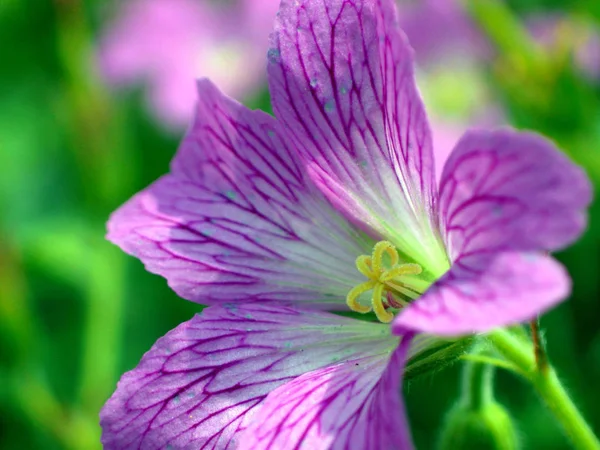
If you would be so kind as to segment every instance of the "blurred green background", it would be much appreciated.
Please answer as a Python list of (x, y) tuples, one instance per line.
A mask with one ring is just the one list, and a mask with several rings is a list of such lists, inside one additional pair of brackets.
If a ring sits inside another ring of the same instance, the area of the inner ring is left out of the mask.
[[(109, 87), (96, 70), (97, 44), (110, 10), (105, 0), (0, 0), (0, 339), (0, 449), (100, 449), (98, 412), (122, 373), (134, 367), (156, 339), (200, 310), (199, 306), (177, 298), (162, 278), (146, 273), (141, 264), (103, 239), (108, 215), (133, 194), (166, 172), (183, 131), (174, 131), (157, 124), (145, 106), (143, 84), (120, 90)], [(505, 121), (519, 128), (535, 129), (557, 141), (565, 152), (586, 168), (597, 189), (600, 184), (600, 76), (583, 69), (575, 55), (582, 43), (600, 28), (600, 1), (537, 0), (501, 2), (485, 1), (468, 2), (469, 16), (494, 51), (481, 64), (458, 71), (450, 66), (419, 71), (418, 82), (435, 117), (468, 124), (481, 108), (494, 107)], [(597, 201), (592, 205), (589, 231), (576, 245), (557, 256), (566, 264), (574, 280), (572, 299), (541, 318), (550, 357), (592, 427), (600, 432), (600, 330), (598, 324), (600, 317), (600, 206)], [(416, 380), (408, 387), (408, 404), (415, 440), (419, 449), (434, 448), (438, 427), (457, 396), (459, 366)], [(566, 441), (529, 387), (509, 374), (498, 375), (498, 397), (511, 411), (517, 421), (524, 448), (543, 449), (569, 448)], [(551, 42), (542, 46), (530, 35), (526, 20), (531, 15), (560, 17)], [(264, 88), (247, 95), (249, 106), (270, 110), (268, 95)]]

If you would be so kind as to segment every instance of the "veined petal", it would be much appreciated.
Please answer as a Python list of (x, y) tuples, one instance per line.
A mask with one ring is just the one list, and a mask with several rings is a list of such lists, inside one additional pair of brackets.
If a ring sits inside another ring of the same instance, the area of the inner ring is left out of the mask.
[[(202, 448), (225, 449), (238, 448), (243, 431), (251, 424), (258, 407), (268, 394), (287, 382), (308, 372), (332, 366), (340, 373), (353, 373), (357, 383), (369, 388), (370, 384), (380, 386), (372, 389), (377, 400), (371, 400), (365, 404), (375, 412), (387, 402), (395, 406), (400, 404), (382, 395), (389, 390), (389, 396), (399, 397), (399, 381), (392, 376), (401, 373), (402, 354), (393, 357), (388, 369), (389, 375), (378, 384), (372, 374), (366, 375), (367, 383), (358, 379), (360, 364), (364, 361), (379, 378), (400, 340), (390, 334), (389, 326), (340, 317), (329, 313), (303, 310), (283, 305), (234, 304), (227, 307), (217, 306), (207, 308), (198, 316), (176, 328), (158, 341), (135, 369), (123, 376), (116, 391), (101, 411), (102, 441), (107, 450), (142, 448), (146, 450), (170, 448), (177, 449), (195, 449)], [(389, 411), (385, 425), (398, 418), (398, 409)]]
[(393, 324), (394, 331), (400, 333), (410, 330), (446, 335), (453, 335), (487, 331), (495, 327), (506, 326), (531, 319), (567, 297), (570, 291), (570, 279), (563, 267), (543, 252), (562, 248), (578, 237), (585, 227), (585, 208), (590, 203), (591, 187), (583, 171), (572, 163), (547, 140), (538, 135), (508, 130), (488, 131), (469, 131), (459, 142), (445, 165), (440, 186), (440, 213), (443, 233), (453, 265), (450, 271), (430, 288), (424, 295), (402, 311)]
[(467, 132), (452, 152), (444, 168), (440, 188), (440, 213), (443, 233), (451, 259), (455, 260), (463, 256), (504, 251), (553, 251), (563, 248), (575, 240), (586, 227), (586, 209), (591, 199), (590, 183), (582, 170), (571, 162), (548, 140), (536, 134), (503, 129), (495, 131), (476, 130)]
[(179, 295), (189, 300), (210, 303), (240, 299), (285, 300), (289, 298), (327, 308), (345, 308), (345, 295), (357, 283), (354, 261), (357, 255), (370, 251), (373, 241), (339, 215), (306, 176), (298, 159), (280, 136), (279, 126), (273, 118), (261, 112), (252, 112), (223, 96), (209, 81), (199, 81), (199, 102), (195, 121), (173, 162), (171, 173), (137, 195), (112, 216), (108, 225), (108, 239), (142, 260), (149, 271), (163, 275)]
[(318, 450), (368, 450), (372, 449), (407, 450), (413, 447), (403, 405), (400, 399), (402, 373), (410, 343), (410, 336), (405, 336), (391, 358), (366, 357), (315, 370), (297, 378), (270, 393), (240, 442), (240, 450), (296, 448), (304, 448)]
[(391, 325), (395, 334), (404, 334), (406, 330), (452, 336), (489, 331), (495, 327), (508, 326), (529, 320), (565, 299), (570, 294), (570, 279), (565, 269), (554, 259), (536, 252), (501, 252), (503, 253), (473, 255), (460, 258), (446, 274), (439, 280), (420, 298), (402, 310)]
[(438, 228), (434, 205), (436, 196), (430, 131), (423, 105), (414, 82), (412, 51), (398, 25), (393, 0), (284, 0), (281, 5), (269, 55), (269, 75), (271, 94), (276, 115), (287, 127), (290, 135), (307, 161), (312, 175), (337, 207), (342, 208), (347, 216), (392, 241), (400, 251), (421, 262), (437, 261), (445, 255), (433, 230)]

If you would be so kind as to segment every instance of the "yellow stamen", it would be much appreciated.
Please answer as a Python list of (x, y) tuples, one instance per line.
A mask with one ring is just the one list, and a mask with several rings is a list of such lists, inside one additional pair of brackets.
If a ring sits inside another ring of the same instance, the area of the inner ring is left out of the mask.
[[(394, 246), (389, 241), (381, 241), (375, 245), (371, 256), (361, 255), (356, 260), (356, 269), (369, 280), (353, 288), (348, 294), (346, 300), (348, 307), (355, 312), (366, 313), (372, 310), (381, 322), (388, 323), (393, 319), (394, 315), (388, 308), (406, 305), (407, 301), (397, 296), (401, 295), (406, 299), (412, 300), (418, 297), (419, 293), (414, 291), (412, 284), (418, 279), (412, 277), (413, 283), (405, 284), (405, 281), (413, 275), (418, 275), (422, 273), (422, 269), (420, 265), (412, 263), (399, 264), (400, 260), (398, 253)], [(369, 290), (373, 290), (370, 306), (360, 304), (358, 299), (361, 295)], [(389, 298), (384, 303), (384, 295), (387, 291)], [(384, 261), (384, 257), (387, 253), (390, 261)]]
[(372, 262), (373, 272), (378, 273), (381, 269), (381, 265), (383, 260), (383, 256), (384, 252), (387, 252), (391, 260), (390, 264), (392, 267), (398, 264), (399, 258), (398, 254), (394, 246), (390, 242), (386, 241), (379, 241), (374, 247), (372, 255)]
[(358, 297), (365, 292), (375, 288), (377, 284), (375, 281), (368, 281), (357, 286), (352, 289), (347, 295), (346, 302), (349, 308), (353, 311), (361, 313), (367, 313), (372, 309), (368, 306), (365, 306), (358, 303)]
[(383, 294), (384, 286), (382, 283), (378, 283), (373, 289), (372, 304), (373, 310), (379, 320), (384, 323), (388, 323), (392, 321), (394, 315), (386, 310), (383, 304), (382, 296)]
[(407, 263), (392, 268), (383, 273), (380, 277), (381, 282), (385, 282), (391, 280), (399, 276), (408, 275), (416, 275), (421, 274), (422, 270), (421, 266), (417, 264)]
[(372, 274), (371, 264), (371, 257), (366, 255), (360, 255), (356, 260), (356, 266), (359, 272), (368, 278), (371, 278)]

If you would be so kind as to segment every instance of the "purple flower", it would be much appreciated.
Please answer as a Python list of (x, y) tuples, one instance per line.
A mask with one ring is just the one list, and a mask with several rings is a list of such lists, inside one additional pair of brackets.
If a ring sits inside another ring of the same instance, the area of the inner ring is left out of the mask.
[[(570, 279), (562, 266), (545, 253), (563, 248), (577, 238), (585, 226), (585, 211), (591, 195), (587, 177), (547, 140), (535, 134), (508, 130), (473, 130), (466, 133), (452, 151), (436, 184), (430, 128), (414, 82), (412, 52), (398, 25), (393, 0), (292, 0), (282, 2), (268, 54), (269, 81), (276, 118), (247, 109), (223, 95), (207, 80), (199, 81), (196, 118), (171, 166), (171, 172), (134, 197), (110, 218), (108, 238), (143, 261), (149, 271), (165, 276), (172, 288), (185, 299), (213, 306), (160, 339), (134, 370), (126, 374), (101, 413), (104, 448), (215, 448), (406, 449), (412, 447), (398, 391), (405, 361), (429, 344), (423, 333), (446, 336), (476, 333), (527, 320), (568, 297)], [(373, 312), (380, 322), (343, 318), (322, 310)]]
[(109, 83), (116, 85), (125, 85), (142, 81), (148, 84), (148, 94), (150, 106), (157, 118), (168, 126), (178, 129), (185, 127), (192, 118), (195, 99), (195, 80), (200, 76), (206, 76), (216, 81), (227, 94), (235, 96), (246, 96), (261, 85), (264, 81), (264, 58), (268, 45), (268, 30), (271, 26), (278, 4), (278, 0), (234, 0), (225, 4), (203, 0), (127, 0), (115, 20), (108, 28), (101, 42), (99, 58), (102, 73)]

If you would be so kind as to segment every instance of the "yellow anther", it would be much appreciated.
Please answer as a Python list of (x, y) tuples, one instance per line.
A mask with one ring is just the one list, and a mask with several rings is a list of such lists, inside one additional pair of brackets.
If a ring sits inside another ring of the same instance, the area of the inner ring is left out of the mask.
[(358, 297), (365, 292), (375, 288), (378, 283), (374, 281), (368, 281), (357, 286), (350, 290), (350, 291), (347, 295), (346, 302), (349, 308), (353, 311), (361, 313), (366, 313), (370, 311), (372, 307), (361, 305), (358, 301)]
[[(366, 313), (372, 310), (381, 322), (390, 323), (395, 315), (388, 309), (401, 307), (407, 304), (406, 299), (411, 300), (416, 299), (420, 294), (414, 289), (414, 284), (419, 284), (419, 279), (410, 276), (421, 274), (422, 270), (420, 265), (412, 263), (399, 264), (400, 260), (398, 253), (394, 246), (389, 241), (381, 241), (375, 245), (371, 256), (361, 255), (356, 260), (357, 270), (366, 277), (367, 281), (353, 288), (348, 294), (346, 300), (348, 307), (355, 312)], [(358, 300), (360, 296), (369, 290), (373, 290), (370, 306), (360, 304)], [(383, 260), (386, 253), (390, 260)], [(384, 302), (384, 294), (388, 296)]]
[(397, 252), (394, 246), (390, 242), (386, 241), (379, 241), (374, 247), (372, 254), (372, 268), (374, 273), (377, 274), (382, 270), (383, 257), (384, 253), (388, 254), (390, 258), (390, 266), (392, 267), (397, 265), (399, 261), (399, 257)]
[(391, 312), (387, 311), (386, 310), (383, 304), (383, 294), (384, 286), (382, 283), (378, 283), (373, 289), (372, 304), (373, 310), (378, 319), (383, 323), (387, 323), (391, 322), (394, 316)]
[(371, 257), (366, 255), (360, 255), (356, 260), (356, 266), (359, 272), (369, 279), (373, 279), (374, 277), (373, 272), (371, 266), (372, 265), (371, 261)]

